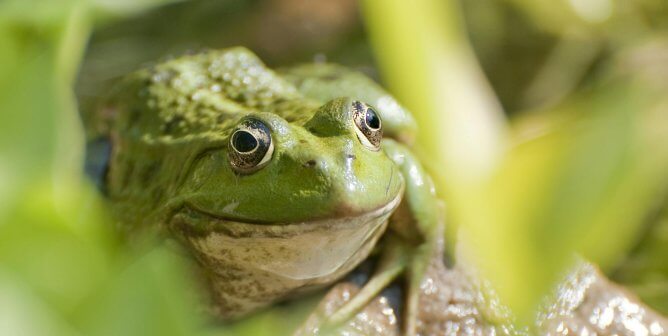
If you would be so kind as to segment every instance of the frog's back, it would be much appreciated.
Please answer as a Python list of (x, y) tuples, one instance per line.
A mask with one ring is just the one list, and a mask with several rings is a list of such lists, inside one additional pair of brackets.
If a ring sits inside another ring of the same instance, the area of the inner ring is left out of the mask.
[(289, 121), (307, 119), (313, 112), (318, 104), (302, 96), (293, 85), (284, 80), (263, 64), (259, 58), (245, 48), (238, 47), (229, 49), (210, 51), (179, 57), (136, 72), (125, 77), (107, 102), (107, 118), (100, 129), (110, 130), (137, 136), (155, 138), (166, 137), (172, 139), (226, 128), (241, 116), (253, 112), (270, 112), (278, 114)]

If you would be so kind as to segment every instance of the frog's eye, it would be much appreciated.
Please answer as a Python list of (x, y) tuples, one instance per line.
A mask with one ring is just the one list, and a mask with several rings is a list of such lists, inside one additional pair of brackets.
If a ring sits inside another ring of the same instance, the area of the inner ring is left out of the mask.
[(272, 156), (274, 147), (269, 129), (262, 121), (255, 119), (247, 119), (240, 123), (230, 137), (228, 154), (231, 165), (237, 172), (245, 174), (251, 173), (261, 168), (270, 161)]
[(382, 137), (382, 125), (381, 120), (377, 112), (373, 108), (366, 104), (359, 101), (354, 101), (352, 104), (353, 120), (356, 127), (355, 128), (356, 133), (361, 143), (368, 148), (375, 151), (379, 150)]

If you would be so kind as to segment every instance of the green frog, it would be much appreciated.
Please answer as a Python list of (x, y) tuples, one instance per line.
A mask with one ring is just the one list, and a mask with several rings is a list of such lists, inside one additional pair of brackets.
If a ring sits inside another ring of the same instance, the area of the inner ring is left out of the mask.
[(329, 317), (328, 324), (335, 325), (353, 316), (393, 280), (402, 275), (407, 278), (406, 323), (407, 335), (415, 331), (419, 286), (431, 257), (442, 252), (443, 223), (441, 207), (429, 177), (409, 148), (417, 132), (414, 117), (391, 96), (364, 74), (342, 66), (314, 63), (273, 71), (249, 50), (240, 47), (181, 56), (126, 75), (110, 93), (100, 112), (99, 125), (112, 141), (112, 151), (104, 186), (121, 230), (131, 237), (144, 232), (159, 232), (175, 239), (193, 256), (210, 289), (215, 314), (226, 320), (242, 317), (264, 307), (335, 283), (375, 252), (380, 258), (373, 276), (354, 298)]

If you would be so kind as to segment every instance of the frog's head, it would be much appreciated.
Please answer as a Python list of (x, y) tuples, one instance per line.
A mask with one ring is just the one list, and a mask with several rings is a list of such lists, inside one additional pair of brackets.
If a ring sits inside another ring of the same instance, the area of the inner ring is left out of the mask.
[(340, 98), (324, 104), (308, 121), (290, 122), (275, 113), (252, 113), (244, 116), (224, 132), (226, 146), (206, 153), (200, 159), (192, 173), (186, 204), (194, 209), (220, 219), (257, 224), (284, 224), (355, 217), (395, 205), (403, 188), (403, 181), (396, 166), (381, 149), (382, 123), (378, 112), (363, 102)]
[(200, 154), (182, 191), (184, 208), (170, 221), (171, 230), (177, 230), (211, 272), (215, 283), (222, 285), (217, 291), (221, 302), (235, 301), (229, 297), (243, 296), (244, 300), (264, 304), (294, 292), (329, 283), (347, 273), (368, 255), (385, 228), (390, 215), (400, 202), (405, 183), (397, 167), (381, 148), (382, 122), (377, 112), (365, 103), (340, 97), (322, 106), (307, 120), (290, 122), (275, 113), (251, 113), (242, 117), (223, 133), (224, 145)]

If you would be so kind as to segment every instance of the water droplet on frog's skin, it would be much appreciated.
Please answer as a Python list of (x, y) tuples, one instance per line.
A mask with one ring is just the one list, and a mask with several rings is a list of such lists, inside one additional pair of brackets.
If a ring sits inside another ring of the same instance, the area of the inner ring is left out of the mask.
[(172, 79), (174, 75), (174, 73), (170, 71), (160, 71), (153, 74), (152, 78), (151, 78), (154, 83), (162, 83), (168, 81)]
[(193, 80), (196, 87), (202, 87), (206, 82), (208, 78), (204, 75), (196, 75)]
[(182, 86), (183, 84), (183, 80), (180, 78), (176, 78), (172, 80), (171, 81), (170, 83), (172, 87), (177, 88)]
[(203, 93), (200, 91), (198, 91), (191, 95), (191, 99), (194, 101), (198, 101), (203, 97)]
[(226, 213), (232, 214), (237, 207), (238, 207), (240, 203), (238, 202), (232, 202), (223, 207), (222, 211)]

